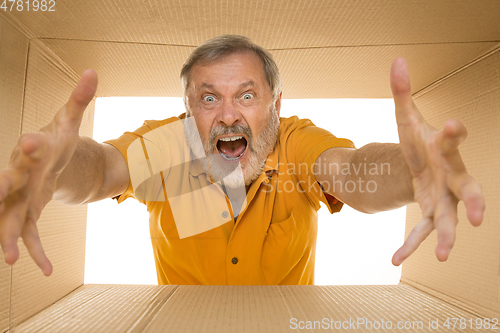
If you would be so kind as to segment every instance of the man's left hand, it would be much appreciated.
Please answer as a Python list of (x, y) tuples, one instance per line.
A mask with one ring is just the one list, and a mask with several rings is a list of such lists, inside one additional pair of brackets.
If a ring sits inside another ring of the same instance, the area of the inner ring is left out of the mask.
[(423, 218), (413, 229), (401, 248), (397, 250), (392, 259), (393, 265), (400, 265), (408, 256), (412, 254), (434, 229), (438, 230), (438, 244), (435, 251), (438, 260), (446, 261), (455, 241), (456, 226), (458, 222), (457, 207), (459, 200), (464, 202), (468, 219), (473, 226), (479, 226), (484, 218), (485, 202), (480, 184), (468, 173), (458, 150), (459, 144), (464, 141), (468, 133), (462, 122), (452, 119), (446, 122), (443, 130), (439, 131), (428, 124), (423, 118), (412, 99), (410, 82), (405, 59), (397, 58), (392, 64), (390, 77), (391, 81), (391, 86), (396, 108), (396, 117), (401, 149), (413, 177), (414, 199), (421, 207)]

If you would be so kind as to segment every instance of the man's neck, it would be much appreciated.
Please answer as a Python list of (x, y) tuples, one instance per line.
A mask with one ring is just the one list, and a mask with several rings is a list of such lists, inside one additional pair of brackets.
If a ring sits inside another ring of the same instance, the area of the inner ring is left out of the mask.
[(246, 197), (246, 195), (250, 186), (250, 185), (246, 186), (245, 185), (245, 190), (243, 193), (243, 188), (241, 187), (236, 188), (232, 188), (224, 186), (221, 186), (224, 192), (229, 199), (231, 203), (232, 208), (235, 219), (236, 221), (236, 218), (244, 208), (243, 205), (245, 201)]

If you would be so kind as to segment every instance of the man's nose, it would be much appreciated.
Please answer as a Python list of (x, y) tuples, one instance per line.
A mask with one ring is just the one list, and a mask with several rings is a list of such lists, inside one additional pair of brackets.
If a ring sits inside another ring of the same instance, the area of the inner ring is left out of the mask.
[(233, 101), (224, 101), (221, 106), (220, 113), (219, 111), (217, 122), (221, 124), (223, 124), (227, 126), (231, 126), (240, 122), (241, 122), (241, 115), (238, 111)]

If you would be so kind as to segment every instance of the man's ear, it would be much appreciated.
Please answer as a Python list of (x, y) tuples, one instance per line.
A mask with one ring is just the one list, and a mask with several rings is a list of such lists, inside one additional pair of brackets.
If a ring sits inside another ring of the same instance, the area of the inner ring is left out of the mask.
[(281, 91), (275, 103), (275, 108), (277, 112), (278, 117), (280, 116), (281, 100), (282, 96), (282, 92)]

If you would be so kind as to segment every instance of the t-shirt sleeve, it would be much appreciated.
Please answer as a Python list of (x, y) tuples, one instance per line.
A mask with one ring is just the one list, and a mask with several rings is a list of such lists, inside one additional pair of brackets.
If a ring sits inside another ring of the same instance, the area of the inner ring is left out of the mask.
[(311, 202), (319, 209), (319, 201), (323, 202), (332, 214), (340, 211), (343, 205), (339, 200), (323, 191), (321, 185), (316, 180), (314, 173), (314, 165), (319, 156), (325, 151), (331, 148), (339, 147), (350, 148), (355, 148), (353, 141), (343, 138), (338, 138), (328, 131), (316, 126), (308, 119), (298, 119), (296, 116), (289, 119), (294, 123), (287, 129), (288, 134), (286, 137), (287, 142), (286, 146), (288, 159), (292, 161), (296, 166), (298, 181), (305, 182), (307, 190), (305, 192)]
[[(131, 173), (131, 167), (130, 163), (136, 162), (134, 158), (129, 158), (128, 154), (130, 145), (139, 139), (144, 146), (144, 142), (143, 138), (146, 134), (159, 127), (173, 122), (180, 119), (177, 117), (173, 117), (168, 119), (160, 121), (145, 121), (141, 127), (132, 132), (125, 132), (123, 135), (116, 139), (105, 141), (104, 143), (114, 146), (123, 156), (127, 164), (129, 171), (129, 176)], [(117, 200), (118, 204), (130, 197), (134, 198), (140, 202), (145, 204), (147, 202), (143, 198), (137, 197), (132, 186), (132, 177), (129, 177), (129, 183), (125, 192), (120, 195), (113, 198)]]

